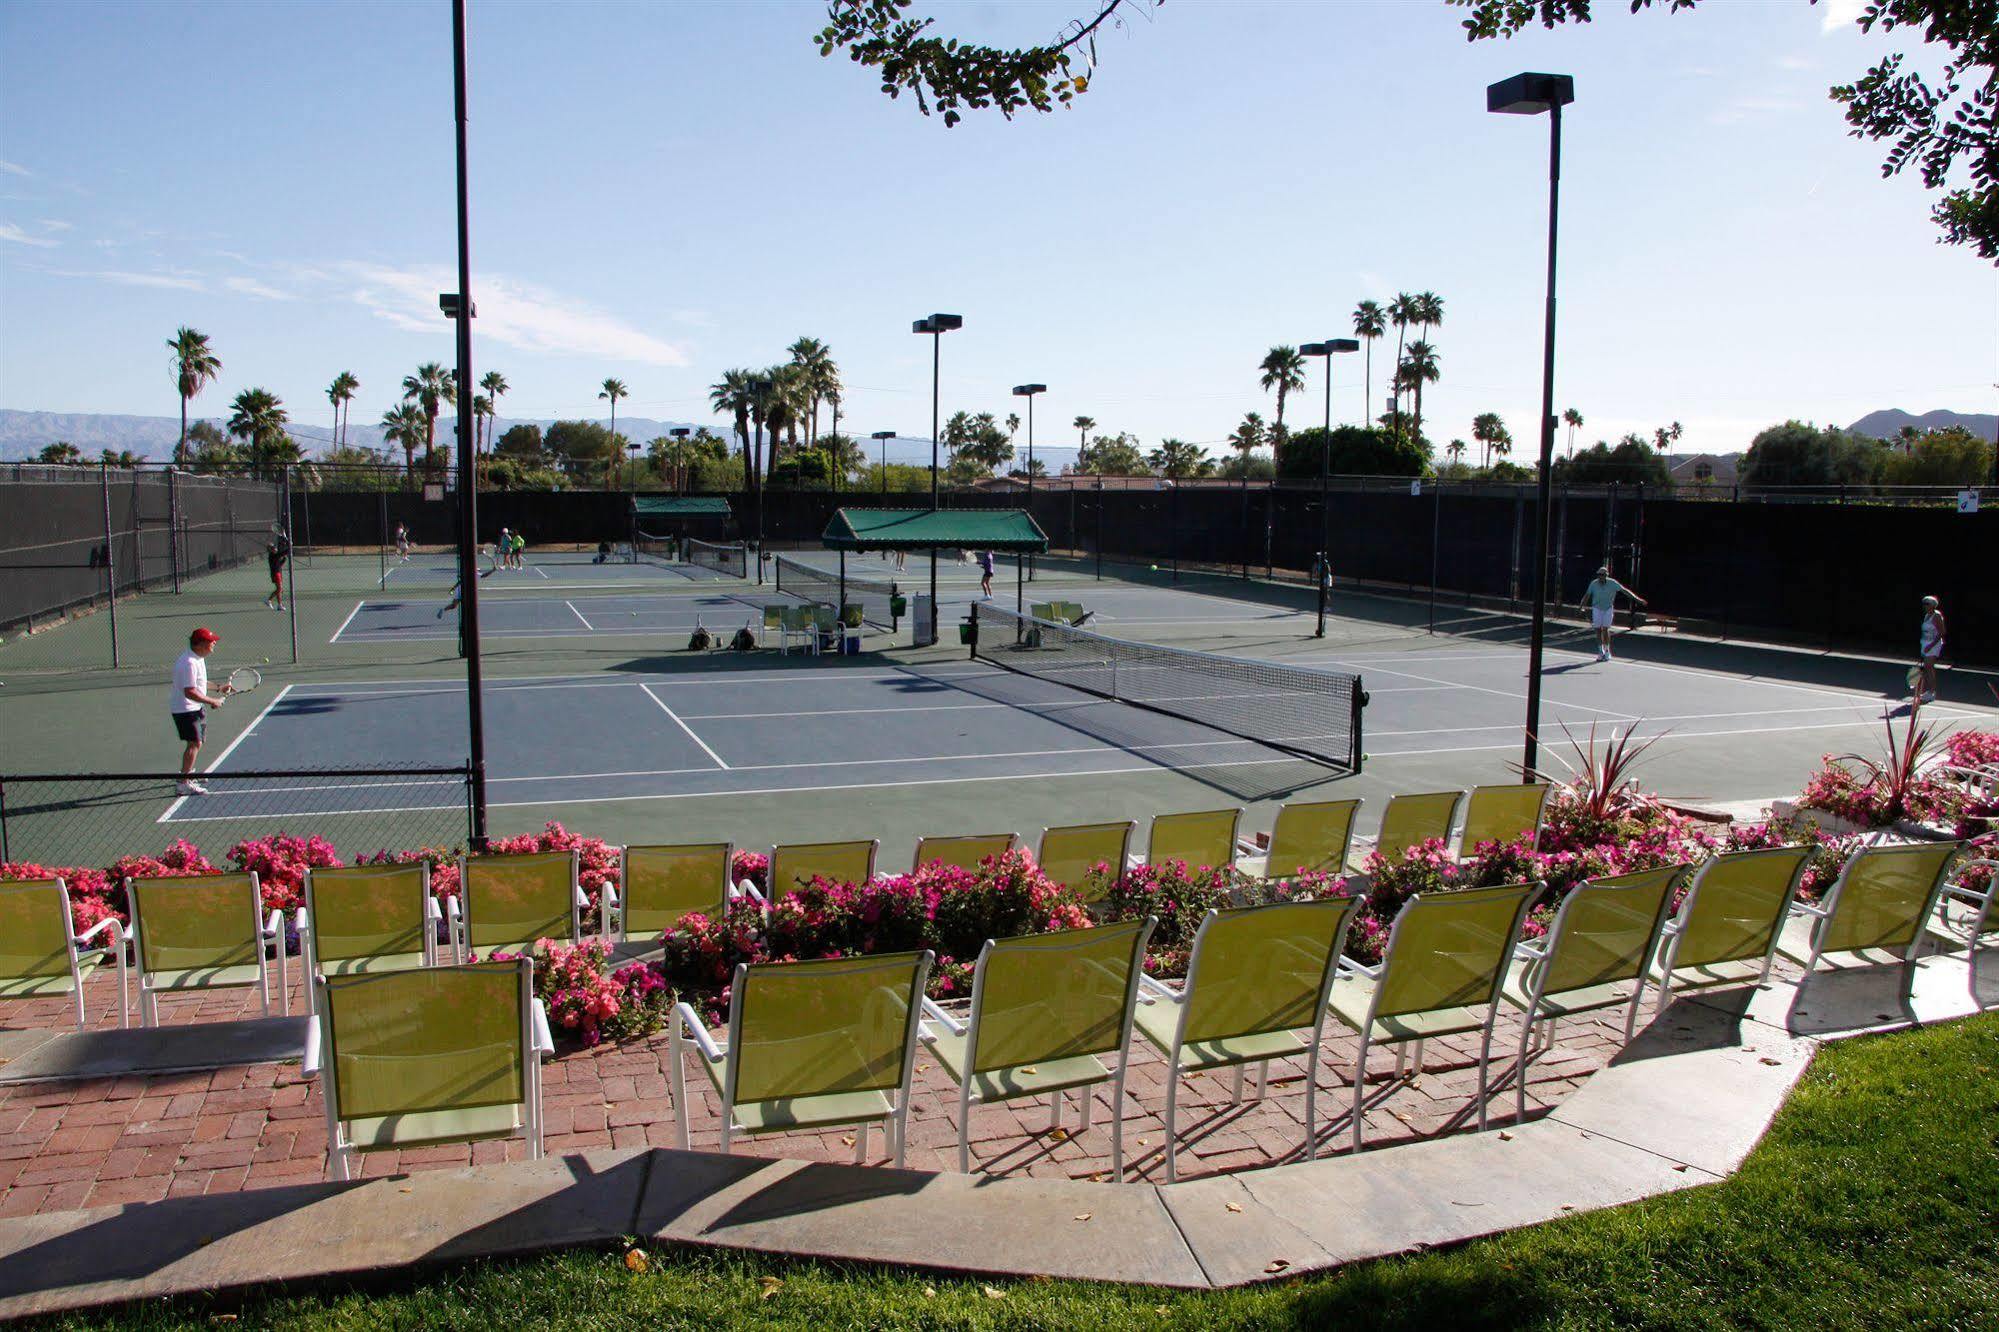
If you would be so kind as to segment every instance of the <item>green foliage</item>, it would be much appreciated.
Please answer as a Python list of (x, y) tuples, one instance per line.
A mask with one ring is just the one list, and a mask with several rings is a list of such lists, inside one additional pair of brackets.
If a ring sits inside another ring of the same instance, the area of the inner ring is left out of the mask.
[[(1500, 416), (1494, 412), (1484, 412), (1475, 417), (1472, 426), (1472, 437), (1481, 447), (1481, 466), (1487, 465), (1494, 456), (1503, 459), (1511, 452), (1514, 445), (1513, 437)], [(1461, 448), (1453, 456), (1462, 456)]]
[(37, 456), (37, 462), (62, 465), (83, 463), (82, 451), (68, 441), (58, 441), (44, 447)]
[(1905, 445), (1890, 444), (1881, 463), (1880, 480), (1887, 485), (1979, 486), (1991, 476), (1993, 444), (1956, 425), (1923, 432)]
[[(827, 25), (816, 38), (822, 57), (844, 48), (855, 63), (880, 71), (882, 92), (895, 99), (906, 89), (914, 94), (922, 114), (929, 115), (933, 101), (947, 126), (958, 124), (965, 109), (993, 108), (1009, 119), (1019, 110), (1049, 111), (1086, 91), (1096, 63), (1095, 34), (1107, 22), (1124, 26), (1116, 12), (1127, 6), (1141, 11), (1164, 0), (1100, 0), (1094, 17), (1069, 22), (1055, 43), (1014, 49), (997, 48), (929, 34), (935, 19), (908, 17), (914, 0), (830, 0)], [(1081, 71), (1073, 67), (1075, 59), (1083, 60)]]
[(1763, 430), (1754, 439), (1741, 464), (1741, 482), (1746, 485), (1785, 486), (1869, 484), (1876, 479), (1884, 450), (1878, 441), (1852, 435), (1833, 427), (1820, 428), (1792, 420)]
[(1613, 447), (1602, 441), (1570, 457), (1555, 460), (1553, 477), (1556, 481), (1577, 484), (1626, 484), (1669, 485), (1671, 481), (1670, 469), (1663, 455), (1634, 432), (1626, 435)]
[[(1920, 28), (1923, 48), (1949, 54), (1938, 72), (1928, 77), (1904, 69), (1905, 53), (1899, 50), (1874, 64), (1861, 79), (1829, 89), (1830, 98), (1843, 106), (1852, 137), (1893, 141), (1881, 168), (1884, 178), (1918, 163), (1925, 188), (1945, 189), (1960, 158), (1967, 162), (1971, 187), (1951, 190), (1933, 207), (1932, 216), (1943, 232), (1942, 243), (1972, 246), (1983, 259), (1999, 261), (1999, 115), (1995, 115), (1995, 87), (1999, 87), (1999, 12), (1990, 0), (1869, 0), (1856, 20), (1862, 33)], [(1551, 29), (1571, 20), (1585, 24), (1591, 17), (1590, 0), (1444, 0), (1470, 12), (1462, 24), (1470, 40), (1510, 37), (1535, 23)], [(1664, 0), (1671, 12), (1694, 8), (1698, 0)], [(1654, 6), (1654, 0), (1629, 0), (1632, 13)], [(1914, 48), (1913, 32), (1897, 44)]]
[[(1330, 439), (1329, 471), (1333, 475), (1399, 476), (1420, 477), (1429, 469), (1428, 452), (1413, 440), (1382, 429), (1345, 425), (1333, 428)], [(1283, 478), (1316, 478), (1321, 472), (1321, 451), (1328, 439), (1323, 427), (1312, 427), (1290, 435), (1279, 448), (1276, 473)]]
[(838, 473), (832, 456), (824, 450), (816, 447), (791, 450), (772, 465), (768, 475), (769, 485), (779, 488), (810, 489), (830, 489)]
[(1272, 459), (1264, 454), (1233, 456), (1221, 462), (1216, 469), (1215, 475), (1236, 480), (1269, 480), (1275, 477), (1275, 466)]
[(495, 455), (486, 461), (483, 468), (484, 483), (487, 489), (507, 491), (556, 491), (564, 488), (565, 478), (561, 472), (545, 467), (527, 456)]
[(930, 485), (930, 472), (927, 466), (890, 462), (886, 468), (886, 484), (884, 488), (884, 469), (879, 462), (870, 463), (863, 469), (853, 487), (856, 491), (900, 493), (927, 493)]
[(345, 444), (332, 446), (322, 454), (315, 471), (318, 489), (369, 492), (392, 491), (400, 487), (400, 479), (389, 460), (375, 451)]
[(543, 453), (545, 445), (542, 429), (535, 424), (516, 424), (501, 434), (494, 447), (497, 453), (527, 458), (537, 457)]
[(1099, 436), (1079, 453), (1075, 471), (1083, 474), (1102, 475), (1151, 475), (1136, 437), (1125, 431), (1113, 436)]
[(994, 413), (984, 412), (974, 415), (960, 411), (953, 414), (942, 431), (941, 442), (949, 455), (949, 472), (954, 481), (970, 481), (989, 477), (1014, 457), (1014, 447), (1007, 433), (999, 424)]
[(1147, 461), (1152, 470), (1160, 475), (1176, 479), (1184, 479), (1211, 476), (1215, 473), (1215, 461), (1206, 457), (1200, 446), (1182, 440), (1169, 438), (1162, 440), (1160, 446), (1148, 454)]
[(622, 455), (621, 438), (605, 426), (593, 421), (557, 421), (547, 429), (543, 442), (544, 450), (566, 475), (579, 481), (591, 481), (605, 476), (611, 463)]

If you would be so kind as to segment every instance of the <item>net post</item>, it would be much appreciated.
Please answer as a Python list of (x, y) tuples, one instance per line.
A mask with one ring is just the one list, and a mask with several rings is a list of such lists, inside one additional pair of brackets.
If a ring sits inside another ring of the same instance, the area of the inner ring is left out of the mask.
[(846, 601), (846, 553), (843, 548), (838, 554), (838, 595), (840, 604), (836, 611), (836, 615), (840, 620), (844, 628), (844, 613)]
[(1325, 638), (1328, 594), (1330, 579), (1330, 573), (1326, 551), (1322, 550), (1316, 553), (1315, 566), (1315, 580), (1317, 584), (1316, 602), (1317, 620), (1314, 637)]
[(1362, 771), (1365, 756), (1363, 741), (1364, 707), (1368, 698), (1357, 677), (1352, 690), (1350, 732), (1351, 736), (1350, 765), (1353, 773), (1358, 774)]
[(115, 541), (113, 529), (109, 474), (109, 463), (99, 464), (105, 543), (105, 579), (109, 620), (112, 666), (115, 670), (121, 665), (117, 613), (117, 586), (115, 570)]

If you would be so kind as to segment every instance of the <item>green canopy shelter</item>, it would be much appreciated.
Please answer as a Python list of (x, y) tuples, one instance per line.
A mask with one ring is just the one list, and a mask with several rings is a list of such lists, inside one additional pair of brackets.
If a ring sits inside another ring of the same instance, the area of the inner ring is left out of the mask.
[(629, 539), (636, 559), (643, 542), (651, 540), (677, 552), (680, 539), (699, 533), (712, 538), (724, 538), (734, 517), (727, 497), (717, 495), (680, 496), (661, 494), (639, 494), (632, 497)]
[(727, 519), (733, 514), (726, 497), (713, 495), (685, 496), (642, 494), (633, 497), (633, 513), (640, 518), (657, 517), (695, 519)]
[(825, 547), (841, 553), (840, 576), (844, 585), (846, 552), (930, 551), (931, 555), (931, 612), (928, 626), (930, 642), (936, 639), (936, 601), (935, 554), (940, 549), (984, 550), (1016, 556), (1016, 609), (1024, 608), (1024, 572), (1026, 555), (1046, 553), (1050, 542), (1029, 512), (1016, 509), (929, 509), (843, 508), (837, 510), (821, 538)]

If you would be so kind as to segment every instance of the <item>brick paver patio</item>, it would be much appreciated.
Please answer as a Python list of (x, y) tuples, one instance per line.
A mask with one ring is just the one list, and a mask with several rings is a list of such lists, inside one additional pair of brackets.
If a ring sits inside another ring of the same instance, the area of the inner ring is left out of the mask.
[[(294, 1064), (259, 1063), (207, 1072), (0, 1085), (0, 1217), (254, 1188), (323, 1178), (327, 1137), (320, 1091)], [(678, 1145), (664, 1032), (648, 1039), (588, 1050), (562, 1043), (543, 1068), (545, 1147), (550, 1155), (590, 1149)], [(1232, 1104), (1232, 1075), (1192, 1075), (1181, 1089), (1181, 1179), (1302, 1160), (1305, 1067), (1301, 1059), (1273, 1064), (1267, 1096), (1258, 1100), (1252, 1075), (1242, 1105)], [(1112, 1166), (1108, 1084), (1096, 1090), (1091, 1126), (1079, 1131), (1073, 1101), (1052, 1133), (1046, 1100), (973, 1107), (971, 1136), (974, 1167), (997, 1176), (1108, 1179)], [(1372, 1054), (1363, 1127), (1369, 1149), (1476, 1127), (1477, 1036), (1429, 1042), (1422, 1076), (1398, 1083), (1391, 1050)], [(1622, 1045), (1620, 1013), (1562, 1023), (1556, 1045), (1532, 1061), (1528, 1086), (1528, 1117), (1545, 1113), (1612, 1057)], [(1164, 1062), (1154, 1049), (1137, 1040), (1123, 1108), (1127, 1177), (1164, 1182)], [(909, 1123), (908, 1166), (940, 1172), (956, 1169), (957, 1089), (921, 1052)], [(1346, 1149), (1355, 1041), (1342, 1028), (1329, 1034), (1321, 1057), (1319, 1111), (1321, 1155)], [(524, 1158), (524, 1143), (515, 1141), (372, 1153), (364, 1159), (367, 1177)], [(842, 1162), (855, 1157), (853, 1129), (736, 1140), (737, 1153)], [(255, 1017), (261, 1012), (254, 990), (162, 1000), (162, 1019), (170, 1025)], [(1490, 1120), (1495, 1128), (1511, 1123), (1515, 1103), (1508, 1075), (1519, 1030), (1515, 1014), (1504, 1012), (1495, 1035)], [(719, 1099), (697, 1071), (688, 1070), (692, 1148), (719, 1147)], [(72, 1030), (67, 1000), (10, 1005), (7, 1026)], [(116, 977), (88, 981), (87, 1006), (95, 1028), (116, 1027)], [(880, 1133), (870, 1133), (868, 1160), (887, 1159)], [(294, 980), (293, 1013), (304, 1009)]]

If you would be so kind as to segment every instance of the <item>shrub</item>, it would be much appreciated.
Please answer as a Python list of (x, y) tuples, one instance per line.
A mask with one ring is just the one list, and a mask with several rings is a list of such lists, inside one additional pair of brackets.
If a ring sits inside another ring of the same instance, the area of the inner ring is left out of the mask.
[(225, 857), (237, 870), (256, 873), (265, 910), (276, 908), (288, 913), (303, 905), (305, 872), (309, 868), (339, 867), (342, 863), (331, 843), (316, 835), (305, 838), (284, 834), (242, 841), (230, 848)]
[[(617, 1040), (654, 1031), (664, 1025), (667, 1013), (667, 988), (649, 966), (635, 963), (610, 972), (607, 965), (608, 947), (600, 940), (592, 939), (573, 945), (542, 939), (531, 947), (535, 995), (544, 1003), (552, 1029), (575, 1034), (584, 1047), (594, 1047), (606, 1039)], [(495, 951), (488, 960), (511, 960), (521, 955)]]

